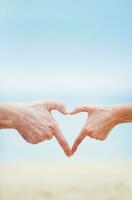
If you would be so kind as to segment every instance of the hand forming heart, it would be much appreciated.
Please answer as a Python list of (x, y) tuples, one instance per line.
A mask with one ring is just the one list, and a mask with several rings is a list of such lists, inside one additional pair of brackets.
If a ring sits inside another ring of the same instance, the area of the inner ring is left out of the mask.
[(0, 128), (13, 128), (17, 130), (26, 141), (32, 144), (36, 144), (41, 142), (45, 140), (49, 140), (54, 136), (55, 136), (58, 142), (64, 151), (67, 156), (70, 156), (71, 152), (71, 150), (56, 121), (51, 114), (52, 109), (53, 110), (57, 110), (62, 113), (66, 115), (68, 114), (66, 110), (64, 105), (60, 103), (51, 101), (36, 101), (38, 102), (24, 103), (20, 103), (14, 102), (4, 103), (0, 105)]
[[(131, 121), (131, 117), (132, 113), (130, 111), (130, 116), (125, 114), (124, 110), (128, 112), (130, 106), (123, 108), (119, 106), (110, 106), (112, 107), (104, 106), (83, 106), (77, 107), (71, 112), (66, 111), (65, 106), (61, 103), (50, 101), (37, 101), (39, 102), (27, 103), (18, 103), (14, 102), (8, 103), (4, 103), (0, 105), (0, 128), (15, 128), (28, 143), (36, 144), (45, 140), (48, 140), (55, 136), (58, 142), (64, 151), (67, 156), (70, 156), (74, 154), (77, 148), (84, 138), (88, 136), (95, 139), (102, 140), (106, 139), (106, 138), (113, 127), (120, 123), (124, 122)], [(87, 112), (88, 116), (87, 120), (83, 128), (80, 133), (77, 137), (71, 149), (70, 148), (58, 125), (57, 121), (53, 117), (51, 113), (52, 110), (56, 110), (60, 112), (65, 115), (71, 114), (72, 115), (82, 112)], [(125, 118), (122, 116), (126, 116)]]
[(83, 140), (86, 136), (99, 140), (105, 140), (112, 129), (115, 126), (119, 123), (118, 113), (115, 107), (101, 106), (95, 106), (88, 105), (84, 106), (81, 106), (74, 109), (71, 113), (73, 115), (82, 112), (86, 112), (88, 113), (88, 117), (86, 122), (83, 128), (80, 133), (77, 137), (72, 147), (71, 154), (72, 155), (74, 154), (77, 149), (79, 145)]

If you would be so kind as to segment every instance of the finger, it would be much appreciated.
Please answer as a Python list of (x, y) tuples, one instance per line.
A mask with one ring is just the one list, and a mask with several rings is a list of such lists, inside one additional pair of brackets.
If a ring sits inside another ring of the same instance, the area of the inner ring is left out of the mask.
[(49, 140), (52, 136), (52, 131), (49, 127), (45, 126), (44, 127), (40, 129), (41, 128), (38, 128), (34, 127), (30, 129), (30, 132), (29, 137), (33, 138), (39, 141), (40, 142), (44, 141), (45, 140)]
[(75, 141), (72, 147), (71, 154), (73, 155), (77, 149), (80, 144), (86, 136), (86, 135), (83, 130), (78, 136)]
[(44, 129), (39, 129), (35, 127), (33, 129), (32, 128), (28, 134), (28, 137), (29, 139), (34, 141), (34, 142), (38, 143), (42, 142), (46, 140), (50, 140), (52, 137), (52, 130), (48, 127), (44, 127)]
[(47, 137), (47, 135), (42, 133), (40, 130), (36, 130), (35, 132), (33, 131), (28, 134), (28, 139), (30, 142), (31, 140), (33, 144), (35, 144), (45, 141)]
[(45, 140), (47, 140), (47, 141), (52, 139), (53, 138), (53, 134), (52, 136), (46, 138)]
[(56, 124), (56, 126), (54, 130), (53, 134), (56, 138), (56, 139), (60, 145), (67, 156), (70, 156), (71, 152), (70, 146), (68, 144), (60, 129)]
[(79, 106), (74, 109), (71, 113), (72, 115), (75, 114), (82, 112), (88, 112), (89, 113), (93, 111), (94, 107), (89, 105), (90, 106)]
[(45, 127), (43, 132), (46, 137), (45, 140), (49, 140), (52, 139), (53, 135), (52, 130), (50, 127)]
[(64, 104), (56, 102), (49, 102), (48, 105), (48, 109), (49, 111), (56, 110), (57, 110), (63, 114), (68, 115), (66, 114), (70, 114), (69, 113), (66, 109), (64, 105)]

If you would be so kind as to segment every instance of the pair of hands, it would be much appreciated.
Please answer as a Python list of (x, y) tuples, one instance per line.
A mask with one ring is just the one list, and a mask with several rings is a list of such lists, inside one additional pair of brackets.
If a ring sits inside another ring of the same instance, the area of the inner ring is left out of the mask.
[[(10, 111), (9, 124), (9, 128), (15, 128), (27, 142), (34, 144), (47, 140), (51, 140), (54, 135), (60, 145), (67, 156), (72, 156), (75, 152), (77, 148), (86, 136), (99, 140), (105, 140), (111, 130), (114, 126), (118, 124), (118, 118), (117, 120), (115, 109), (112, 107), (108, 107), (102, 106), (98, 107), (94, 106), (84, 106), (76, 107), (72, 112), (68, 112), (63, 104), (57, 102), (49, 101), (37, 101), (39, 102), (25, 103), (8, 103), (8, 107)], [(61, 131), (58, 124), (51, 114), (51, 110), (56, 110), (65, 115), (71, 114), (72, 115), (82, 112), (87, 112), (88, 116), (87, 120), (83, 128), (80, 133), (77, 137), (71, 149)]]

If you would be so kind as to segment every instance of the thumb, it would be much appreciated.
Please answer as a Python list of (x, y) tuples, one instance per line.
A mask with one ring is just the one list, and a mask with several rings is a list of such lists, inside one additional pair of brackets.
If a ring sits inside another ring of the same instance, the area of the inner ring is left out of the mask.
[(72, 115), (82, 112), (86, 112), (90, 114), (94, 109), (94, 106), (87, 105), (89, 106), (79, 106), (74, 109), (71, 113)]
[(49, 102), (48, 105), (48, 109), (49, 111), (56, 110), (57, 110), (63, 114), (68, 115), (66, 114), (70, 114), (69, 113), (66, 109), (64, 104), (63, 103), (55, 102)]

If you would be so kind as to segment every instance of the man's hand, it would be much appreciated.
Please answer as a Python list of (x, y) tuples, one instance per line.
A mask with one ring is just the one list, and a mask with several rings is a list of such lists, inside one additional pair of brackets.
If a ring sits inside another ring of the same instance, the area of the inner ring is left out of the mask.
[(86, 136), (99, 140), (105, 140), (112, 129), (115, 126), (119, 123), (119, 116), (116, 107), (100, 106), (99, 107), (93, 106), (81, 106), (76, 108), (75, 108), (71, 114), (73, 115), (82, 112), (87, 112), (88, 114), (88, 118), (81, 132), (76, 139), (74, 143), (71, 151), (71, 155), (73, 155), (77, 149), (79, 145)]
[(40, 102), (24, 103), (19, 103), (13, 102), (9, 103), (5, 103), (0, 106), (1, 112), (4, 115), (1, 115), (1, 122), (0, 127), (3, 128), (12, 128), (16, 129), (27, 142), (34, 144), (36, 144), (45, 140), (49, 140), (54, 136), (55, 136), (58, 142), (64, 151), (67, 156), (70, 156), (70, 148), (59, 127), (57, 123), (51, 114), (52, 109), (53, 110), (57, 110), (65, 115), (68, 114), (63, 104), (56, 102), (48, 101), (46, 102), (42, 101), (38, 101)]

